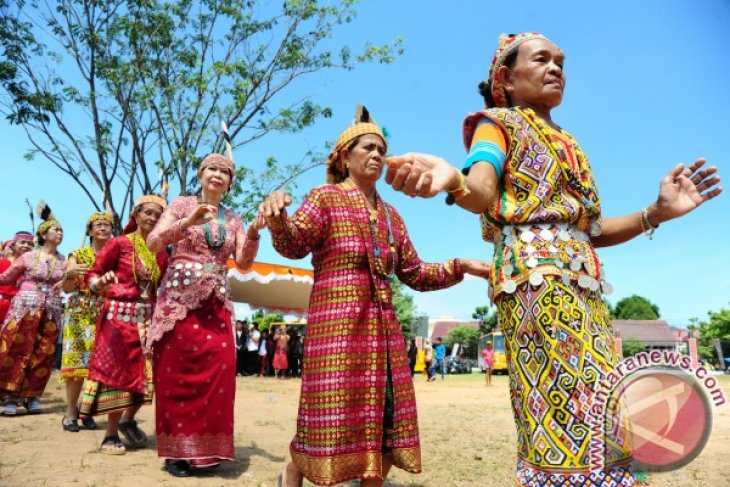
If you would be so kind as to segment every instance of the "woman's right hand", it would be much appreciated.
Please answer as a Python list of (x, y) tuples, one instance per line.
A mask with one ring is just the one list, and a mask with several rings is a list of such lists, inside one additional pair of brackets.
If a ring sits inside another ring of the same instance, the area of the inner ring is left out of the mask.
[(104, 292), (107, 288), (113, 284), (117, 284), (118, 280), (114, 272), (115, 271), (110, 271), (91, 281), (91, 286), (93, 290), (99, 293)]
[(277, 190), (268, 195), (265, 199), (259, 206), (259, 211), (265, 218), (278, 217), (281, 215), (283, 209), (290, 205), (292, 201), (289, 195), (280, 190)]
[(89, 267), (84, 264), (74, 262), (68, 264), (65, 273), (67, 279), (71, 280), (75, 280), (80, 277), (84, 277), (89, 271)]
[(202, 203), (198, 205), (192, 213), (187, 217), (182, 219), (181, 224), (182, 228), (188, 228), (192, 226), (201, 225), (214, 218), (218, 211), (218, 208), (212, 205)]
[(459, 186), (459, 170), (454, 167), (446, 160), (429, 154), (417, 153), (407, 153), (400, 156), (392, 156), (387, 159), (386, 183), (392, 186), (394, 190), (402, 192), (410, 196), (433, 197), (442, 191), (453, 190)]

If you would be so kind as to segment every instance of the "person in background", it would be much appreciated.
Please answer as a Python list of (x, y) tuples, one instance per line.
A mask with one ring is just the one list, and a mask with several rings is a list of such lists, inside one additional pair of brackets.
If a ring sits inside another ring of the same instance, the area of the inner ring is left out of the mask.
[(65, 258), (57, 250), (63, 239), (63, 229), (52, 213), (49, 206), (41, 201), (38, 207), (38, 214), (43, 221), (35, 232), (39, 247), (34, 250), (19, 255), (8, 269), (0, 275), (0, 285), (16, 285), (22, 279), (18, 292), (12, 299), (10, 306), (0, 330), (0, 396), (6, 396), (3, 415), (16, 416), (18, 402), (24, 400), (28, 414), (38, 414), (42, 412), (40, 400), (53, 369), (63, 309), (60, 285), (65, 270)]
[(274, 339), (276, 343), (276, 348), (273, 361), (274, 373), (274, 377), (282, 379), (285, 377), (288, 366), (289, 334), (287, 334), (286, 325), (282, 324), (277, 329), (274, 336)]
[[(12, 264), (16, 260), (21, 256), (33, 248), (33, 236), (30, 232), (20, 231), (15, 234), (12, 241), (5, 242), (6, 256), (0, 260), (0, 274), (6, 271)], [(18, 293), (21, 277), (17, 282), (8, 284), (0, 285), (0, 328), (4, 321), (13, 297)]]
[(146, 238), (157, 223), (166, 205), (165, 200), (155, 195), (142, 195), (136, 202), (121, 236), (109, 240), (95, 259), (93, 267), (87, 275), (89, 289), (98, 296), (105, 296), (96, 329), (96, 338), (91, 354), (88, 376), (84, 385), (79, 415), (82, 419), (107, 414), (107, 427), (100, 449), (101, 453), (116, 456), (127, 452), (119, 436), (121, 431), (132, 448), (143, 448), (147, 443), (147, 437), (134, 418), (143, 404), (152, 404), (153, 389), (151, 364), (143, 348), (149, 328), (160, 280), (167, 267), (168, 256), (165, 251), (155, 253), (146, 245)]
[(414, 377), (418, 353), (418, 349), (416, 345), (416, 341), (415, 338), (411, 338), (408, 342), (408, 346), (407, 350), (408, 356), (409, 366), (411, 373), (411, 377)]
[(261, 337), (259, 343), (259, 349), (258, 353), (259, 361), (259, 371), (258, 376), (263, 377), (266, 375), (268, 362), (267, 353), (267, 346), (269, 338), (269, 334), (268, 330), (263, 330), (261, 333)]
[(491, 382), (492, 370), (494, 362), (494, 352), (493, 347), (491, 342), (487, 342), (485, 347), (482, 351), (482, 355), (485, 366), (485, 374), (486, 386), (490, 386)]
[[(78, 432), (78, 402), (84, 380), (88, 375), (91, 352), (95, 340), (96, 328), (103, 297), (96, 295), (89, 290), (85, 277), (93, 266), (96, 258), (112, 235), (113, 215), (103, 212), (95, 212), (87, 220), (85, 237), (90, 237), (90, 245), (81, 247), (68, 256), (66, 269), (62, 283), (62, 290), (66, 293), (72, 293), (66, 304), (64, 318), (60, 380), (65, 383), (66, 393), (66, 412), (62, 422), (63, 431)], [(84, 427), (88, 429), (96, 429), (96, 424), (92, 416), (83, 420)]]
[(259, 343), (262, 335), (258, 329), (258, 323), (252, 322), (249, 327), (246, 345), (246, 371), (245, 375), (253, 375), (257, 374), (259, 367), (259, 358), (258, 354), (259, 348)]
[(237, 375), (245, 375), (245, 369), (246, 349), (245, 349), (247, 338), (247, 334), (244, 321), (238, 320), (236, 322), (235, 340), (236, 344), (236, 371)]
[(434, 348), (434, 357), (431, 366), (432, 370), (430, 374), (429, 380), (432, 381), (436, 379), (436, 374), (440, 372), (441, 374), (441, 379), (444, 380), (444, 374), (446, 353), (446, 349), (441, 336), (436, 339), (437, 344)]

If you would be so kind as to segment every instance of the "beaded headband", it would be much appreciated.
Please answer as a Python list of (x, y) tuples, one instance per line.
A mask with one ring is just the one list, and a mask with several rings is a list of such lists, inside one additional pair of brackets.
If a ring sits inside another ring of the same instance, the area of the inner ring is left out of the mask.
[(490, 65), (487, 81), (490, 87), (491, 94), (496, 107), (508, 107), (508, 98), (504, 88), (503, 80), (496, 78), (497, 71), (502, 65), (505, 59), (522, 44), (530, 40), (539, 39), (550, 40), (541, 34), (536, 32), (527, 32), (519, 34), (501, 34), (498, 39), (498, 47)]
[(29, 232), (24, 231), (20, 231), (15, 234), (15, 235), (11, 242), (16, 242), (25, 240), (26, 241), (33, 241), (33, 235)]
[(382, 131), (372, 118), (368, 110), (362, 105), (357, 105), (354, 124), (343, 131), (337, 140), (334, 147), (330, 153), (327, 160), (327, 183), (336, 184), (343, 181), (347, 174), (346, 169), (340, 155), (341, 150), (347, 147), (352, 141), (361, 136), (366, 135), (378, 135), (387, 143), (386, 139)]
[(232, 159), (221, 154), (213, 153), (205, 157), (201, 162), (198, 169), (198, 175), (199, 179), (203, 170), (207, 167), (212, 165), (221, 166), (225, 168), (229, 173), (232, 183), (235, 173), (235, 165)]

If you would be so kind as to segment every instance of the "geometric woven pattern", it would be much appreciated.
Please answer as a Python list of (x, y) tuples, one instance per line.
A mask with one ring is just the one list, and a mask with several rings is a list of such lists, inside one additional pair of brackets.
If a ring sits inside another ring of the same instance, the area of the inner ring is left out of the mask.
[(613, 368), (617, 360), (614, 352), (614, 339), (605, 305), (597, 292), (565, 285), (561, 280), (548, 277), (538, 288), (524, 282), (513, 295), (504, 293), (497, 298), (498, 318), (506, 338), (511, 397), (518, 438), (518, 485), (552, 486), (635, 485), (632, 474), (623, 465), (630, 460), (624, 439), (608, 443), (620, 453), (611, 455), (611, 469), (598, 475), (590, 471), (588, 452), (591, 430), (587, 414), (592, 403), (596, 381)]

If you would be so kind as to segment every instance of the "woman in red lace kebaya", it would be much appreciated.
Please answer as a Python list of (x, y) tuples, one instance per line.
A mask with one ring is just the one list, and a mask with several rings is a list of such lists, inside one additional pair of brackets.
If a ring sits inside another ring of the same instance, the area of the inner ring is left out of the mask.
[(198, 170), (201, 192), (199, 196), (179, 197), (175, 198), (148, 239), (150, 248), (159, 252), (172, 244), (170, 267), (161, 284), (160, 294), (146, 346), (152, 350), (156, 393), (156, 424), (158, 455), (166, 460), (166, 468), (173, 476), (188, 476), (197, 468), (210, 467), (234, 458), (233, 419), (236, 366), (236, 346), (232, 324), (234, 314), (227, 274), (226, 260), (233, 255), (238, 266), (245, 268), (251, 265), (258, 249), (258, 233), (263, 224), (263, 219), (256, 219), (246, 230), (239, 216), (221, 205), (221, 200), (230, 187), (235, 173), (233, 160), (219, 154), (212, 154), (203, 159)]
[(454, 259), (441, 264), (423, 262), (419, 259), (400, 216), (393, 207), (383, 202), (375, 188), (385, 163), (386, 143), (381, 131), (363, 108), (357, 123), (343, 132), (327, 161), (328, 183), (312, 190), (300, 208), (289, 218), (284, 208), (292, 201), (282, 192), (272, 193), (259, 208), (267, 220), (275, 249), (287, 258), (302, 258), (311, 253), (314, 275), (304, 347), (302, 381), (296, 433), (290, 445), (291, 460), (284, 473), (283, 483), (290, 486), (301, 485), (303, 477), (318, 485), (331, 485), (359, 478), (365, 486), (381, 486), (392, 465), (413, 473), (422, 471), (415, 396), (403, 336), (393, 305), (391, 279), (396, 277), (414, 289), (424, 291), (446, 288), (462, 281), (464, 273), (487, 276), (489, 267), (481, 261)]
[(96, 258), (91, 272), (87, 274), (89, 288), (93, 293), (105, 295), (105, 301), (101, 310), (79, 414), (82, 419), (101, 414), (108, 414), (107, 430), (101, 446), (101, 453), (116, 455), (125, 453), (126, 449), (117, 434), (121, 432), (133, 448), (146, 446), (147, 438), (134, 419), (142, 405), (151, 403), (153, 393), (150, 360), (144, 355), (143, 344), (148, 330), (160, 276), (165, 273), (168, 257), (165, 251), (154, 253), (147, 247), (145, 239), (159, 219), (166, 202), (157, 195), (145, 195), (137, 200), (123, 235), (107, 242)]

